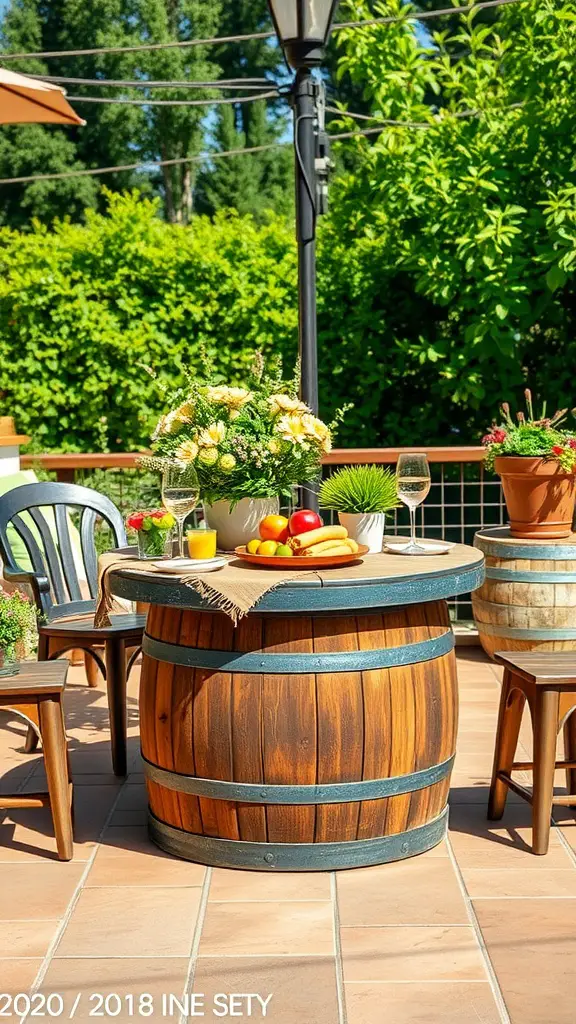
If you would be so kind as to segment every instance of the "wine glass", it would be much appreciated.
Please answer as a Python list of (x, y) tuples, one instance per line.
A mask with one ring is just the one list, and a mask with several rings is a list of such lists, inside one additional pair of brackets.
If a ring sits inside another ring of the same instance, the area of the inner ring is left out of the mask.
[(174, 515), (178, 525), (178, 556), (184, 559), (183, 540), (183, 533), (184, 523), (187, 517), (196, 507), (199, 499), (200, 491), (199, 481), (195, 468), (191, 465), (170, 464), (164, 471), (162, 479), (162, 500), (165, 508)]
[(431, 486), (430, 472), (426, 455), (419, 453), (408, 453), (399, 455), (396, 472), (398, 498), (409, 507), (411, 535), (409, 544), (403, 549), (403, 553), (416, 554), (424, 552), (426, 549), (416, 541), (416, 507), (422, 503), (428, 494)]

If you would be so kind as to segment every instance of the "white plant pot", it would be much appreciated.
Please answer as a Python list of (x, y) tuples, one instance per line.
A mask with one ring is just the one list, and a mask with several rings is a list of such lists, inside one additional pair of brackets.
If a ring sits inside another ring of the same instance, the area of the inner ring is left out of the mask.
[(383, 546), (385, 519), (385, 513), (350, 514), (339, 513), (340, 524), (346, 528), (349, 536), (359, 544), (368, 546), (370, 553), (381, 553)]
[(220, 550), (232, 551), (237, 547), (248, 543), (251, 538), (258, 537), (258, 528), (261, 521), (265, 516), (279, 513), (279, 498), (244, 498), (239, 501), (232, 510), (230, 501), (220, 500), (213, 504), (203, 503), (204, 516), (208, 527), (217, 531), (217, 545)]

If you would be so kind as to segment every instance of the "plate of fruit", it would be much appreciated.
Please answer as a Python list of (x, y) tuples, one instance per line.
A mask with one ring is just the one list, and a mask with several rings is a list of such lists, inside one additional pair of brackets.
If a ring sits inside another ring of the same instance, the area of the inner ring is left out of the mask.
[(248, 544), (236, 548), (235, 553), (240, 559), (263, 567), (291, 569), (343, 566), (355, 562), (368, 552), (368, 547), (360, 544), (348, 536), (347, 530), (342, 526), (325, 526), (317, 513), (311, 510), (303, 509), (295, 511), (290, 518), (278, 515), (270, 515), (264, 518), (259, 526), (259, 536), (250, 540)]

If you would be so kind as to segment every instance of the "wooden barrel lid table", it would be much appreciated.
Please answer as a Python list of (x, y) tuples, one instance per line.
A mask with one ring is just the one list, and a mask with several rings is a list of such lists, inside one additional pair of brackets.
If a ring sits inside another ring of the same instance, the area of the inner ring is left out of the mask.
[(335, 570), (330, 579), (294, 579), (267, 593), (237, 625), (176, 578), (118, 569), (110, 574), (111, 591), (118, 596), (150, 603), (143, 650), (140, 698), (141, 743), (149, 798), (150, 837), (164, 850), (190, 860), (215, 866), (271, 870), (334, 870), (399, 860), (430, 849), (443, 839), (447, 824), (447, 799), (457, 731), (457, 691), (453, 637), (445, 598), (475, 590), (484, 578), (482, 553), (460, 544), (447, 555), (429, 557), (377, 556), (377, 572), (346, 580), (346, 569)]

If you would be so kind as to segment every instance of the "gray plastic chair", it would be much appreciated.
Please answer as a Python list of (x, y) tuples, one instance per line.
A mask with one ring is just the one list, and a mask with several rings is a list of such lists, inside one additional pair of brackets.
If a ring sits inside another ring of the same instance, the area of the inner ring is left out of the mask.
[[(38, 661), (50, 660), (74, 649), (81, 649), (96, 662), (106, 680), (110, 723), (113, 768), (116, 775), (124, 776), (127, 769), (126, 738), (126, 680), (141, 645), (146, 616), (134, 614), (113, 615), (111, 627), (95, 628), (93, 622), (97, 592), (97, 556), (94, 533), (97, 518), (104, 520), (111, 529), (116, 547), (125, 547), (126, 537), (121, 514), (111, 500), (95, 491), (75, 484), (40, 482), (19, 486), (0, 497), (0, 554), (4, 563), (4, 578), (11, 583), (24, 583), (30, 586), (40, 615)], [(81, 553), (90, 599), (83, 598), (75, 560), (69, 513), (71, 509), (80, 511), (79, 529)], [(17, 565), (10, 537), (10, 525), (26, 546), (32, 570)], [(37, 735), (30, 729), (25, 749), (30, 753), (37, 747)], [(53, 524), (48, 521), (45, 514), (51, 508), (54, 518)], [(134, 652), (127, 665), (127, 650), (135, 648)], [(97, 651), (104, 648), (104, 661)]]

